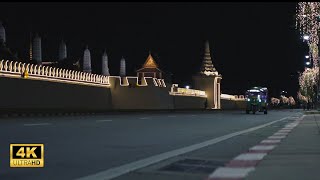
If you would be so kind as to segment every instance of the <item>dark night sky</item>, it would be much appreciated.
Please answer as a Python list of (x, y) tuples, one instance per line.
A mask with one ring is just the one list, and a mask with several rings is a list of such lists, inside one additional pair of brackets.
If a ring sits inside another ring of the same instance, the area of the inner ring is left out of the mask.
[(209, 39), (213, 62), (216, 68), (222, 75), (222, 93), (243, 94), (248, 87), (258, 85), (267, 86), (272, 96), (278, 96), (281, 90), (287, 90), (290, 95), (296, 95), (297, 87), (297, 71), (302, 71), (304, 62), (304, 56), (307, 51), (306, 45), (302, 42), (296, 29), (294, 16), (296, 3), (232, 3), (227, 3), (1, 3), (0, 19), (4, 22), (7, 34), (7, 45), (14, 51), (18, 51), (19, 56), (24, 58), (28, 55), (29, 32), (39, 32), (42, 38), (44, 60), (56, 59), (58, 55), (58, 45), (62, 38), (66, 41), (69, 57), (78, 58), (82, 56), (84, 47), (88, 44), (92, 56), (93, 72), (100, 73), (101, 56), (104, 49), (106, 49), (109, 57), (109, 67), (112, 75), (118, 75), (121, 56), (125, 57), (127, 64), (127, 75), (135, 75), (135, 70), (141, 67), (145, 60), (150, 49), (158, 63), (162, 66), (163, 70), (173, 72), (175, 81), (182, 86), (192, 83), (191, 77), (198, 72), (202, 59), (205, 39)]

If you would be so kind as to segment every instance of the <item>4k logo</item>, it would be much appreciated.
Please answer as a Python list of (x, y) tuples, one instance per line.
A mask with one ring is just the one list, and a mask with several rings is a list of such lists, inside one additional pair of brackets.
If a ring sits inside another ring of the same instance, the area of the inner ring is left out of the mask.
[(10, 144), (10, 167), (44, 167), (44, 145), (42, 144)]

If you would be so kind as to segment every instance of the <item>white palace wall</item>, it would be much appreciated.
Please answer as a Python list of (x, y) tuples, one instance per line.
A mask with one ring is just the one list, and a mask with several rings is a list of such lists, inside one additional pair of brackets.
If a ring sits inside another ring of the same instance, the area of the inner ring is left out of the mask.
[(139, 83), (137, 77), (104, 76), (100, 75), (62, 69), (45, 66), (41, 66), (2, 60), (0, 63), (0, 93), (2, 97), (0, 101), (0, 112), (79, 112), (121, 110), (147, 110), (156, 109), (160, 110), (177, 109), (203, 109), (206, 97), (204, 91), (193, 90), (181, 88), (176, 92), (171, 92), (171, 84), (166, 84), (163, 79), (147, 78), (143, 78)]

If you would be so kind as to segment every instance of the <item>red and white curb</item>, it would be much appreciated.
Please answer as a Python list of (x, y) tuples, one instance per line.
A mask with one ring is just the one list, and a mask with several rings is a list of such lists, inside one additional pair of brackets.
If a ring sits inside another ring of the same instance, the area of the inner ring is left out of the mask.
[(261, 141), (258, 145), (249, 148), (248, 152), (243, 153), (237, 156), (227, 163), (226, 163), (224, 167), (220, 167), (210, 174), (207, 180), (243, 180), (250, 172), (254, 171), (256, 166), (262, 161), (265, 156), (269, 153), (279, 144), (280, 144), (283, 139), (287, 137), (290, 132), (304, 119), (304, 115), (299, 118), (288, 124), (283, 128), (278, 131), (266, 139)]
[(241, 154), (236, 157), (228, 163), (225, 165), (228, 167), (251, 167), (256, 165), (263, 159), (265, 155), (268, 155), (265, 153), (245, 153)]
[(282, 141), (279, 139), (267, 139), (262, 141), (261, 140), (260, 144), (267, 144), (265, 145), (272, 144), (278, 144)]

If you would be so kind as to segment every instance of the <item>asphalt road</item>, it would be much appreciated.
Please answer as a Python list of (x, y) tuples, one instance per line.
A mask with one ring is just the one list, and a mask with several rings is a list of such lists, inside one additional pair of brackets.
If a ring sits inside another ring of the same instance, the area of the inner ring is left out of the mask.
[[(29, 117), (21, 118), (20, 117), (1, 119), (0, 134), (0, 180), (7, 180), (30, 179), (34, 180), (53, 179), (65, 180), (63, 179), (76, 179), (105, 171), (109, 169), (121, 166), (163, 153), (179, 149), (232, 133), (237, 132), (260, 125), (290, 116), (295, 116), (301, 112), (294, 110), (283, 110), (281, 111), (270, 111), (268, 115), (260, 113), (254, 115), (250, 114), (246, 114), (242, 111), (183, 112), (161, 113), (128, 113), (120, 115), (102, 115), (59, 117), (37, 117), (33, 118)], [(45, 147), (45, 168), (9, 168), (9, 143), (43, 143)], [(224, 154), (230, 151), (230, 157), (234, 153), (232, 149), (243, 149), (248, 148), (250, 144), (246, 138), (240, 139), (242, 140), (228, 145), (228, 151), (222, 147), (223, 143), (217, 143), (220, 147), (213, 145), (209, 147), (215, 151), (215, 156), (219, 156), (219, 153)]]

